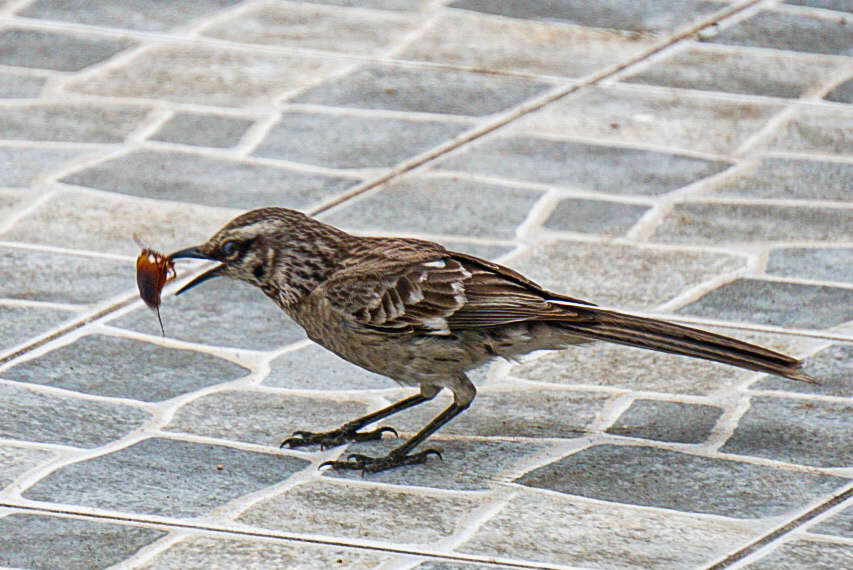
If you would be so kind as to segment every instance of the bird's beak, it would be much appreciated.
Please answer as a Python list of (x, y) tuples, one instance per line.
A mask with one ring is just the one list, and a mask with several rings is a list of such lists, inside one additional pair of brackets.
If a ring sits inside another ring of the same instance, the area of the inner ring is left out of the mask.
[[(176, 296), (210, 279), (221, 276), (226, 266), (222, 263), (201, 274), (178, 290)], [(202, 253), (199, 246), (192, 247), (172, 253), (168, 256), (170, 260), (181, 258), (193, 258), (214, 261), (218, 260)]]

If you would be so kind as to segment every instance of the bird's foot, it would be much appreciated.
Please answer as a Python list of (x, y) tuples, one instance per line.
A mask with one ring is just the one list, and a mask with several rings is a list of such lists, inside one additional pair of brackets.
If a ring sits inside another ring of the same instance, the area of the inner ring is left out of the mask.
[(426, 463), (430, 455), (436, 455), (439, 459), (443, 459), (441, 453), (434, 449), (429, 449), (415, 454), (396, 453), (393, 451), (384, 457), (376, 458), (359, 454), (350, 454), (346, 461), (338, 460), (327, 461), (321, 464), (320, 468), (327, 466), (337, 469), (341, 469), (360, 470), (365, 473), (374, 473), (406, 465), (421, 464)]
[(280, 444), (280, 448), (286, 447), (293, 448), (311, 445), (320, 445), (321, 449), (326, 449), (344, 444), (348, 442), (359, 442), (364, 441), (377, 440), (382, 438), (383, 433), (392, 433), (395, 437), (399, 436), (394, 428), (386, 426), (381, 427), (374, 430), (361, 432), (345, 426), (328, 432), (320, 432), (298, 431), (294, 432), (291, 437), (286, 439)]

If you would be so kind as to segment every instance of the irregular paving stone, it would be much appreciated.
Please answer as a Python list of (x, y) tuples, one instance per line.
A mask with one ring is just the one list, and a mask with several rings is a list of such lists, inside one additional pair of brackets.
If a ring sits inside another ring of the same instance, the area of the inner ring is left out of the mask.
[(27, 471), (56, 457), (54, 453), (32, 449), (21, 448), (5, 445), (0, 445), (0, 490), (12, 483), (15, 479)]
[(365, 414), (369, 411), (364, 404), (353, 401), (336, 401), (317, 398), (310, 398), (256, 391), (233, 391), (211, 394), (197, 399), (180, 408), (164, 430), (242, 441), (264, 445), (277, 446), (294, 432), (298, 430), (325, 431), (334, 429), (354, 418)]
[(393, 110), (479, 116), (492, 114), (513, 106), (549, 88), (548, 84), (530, 80), (440, 69), (391, 67), (387, 66), (368, 65), (346, 75), (311, 88), (295, 98), (292, 102), (356, 108)]
[(773, 376), (767, 376), (758, 382), (752, 385), (752, 388), (762, 390), (776, 390), (853, 398), (853, 345), (835, 344), (806, 359), (804, 369), (806, 373), (817, 380), (820, 384), (814, 384), (802, 382), (793, 382)]
[(640, 399), (633, 402), (630, 407), (606, 432), (614, 434), (662, 441), (684, 443), (701, 443), (706, 441), (723, 412), (721, 408), (713, 406), (688, 404), (682, 403)]
[(368, 371), (348, 362), (322, 347), (313, 343), (297, 351), (288, 352), (278, 357), (270, 363), (271, 372), (262, 383), (266, 386), (302, 390), (348, 390), (385, 389), (395, 386), (391, 379)]
[(330, 213), (319, 217), (326, 223), (362, 232), (378, 230), (406, 235), (414, 232), (511, 239), (515, 237), (517, 228), (526, 218), (530, 210), (542, 196), (543, 192), (446, 177), (417, 177), (398, 181), (377, 192), (347, 202)]
[(37, 98), (40, 94), (46, 82), (46, 78), (0, 72), (0, 98)]
[(139, 150), (82, 170), (63, 178), (61, 182), (100, 189), (147, 198), (174, 200), (217, 207), (249, 208), (276, 205), (298, 209), (308, 207), (337, 194), (356, 184), (357, 180), (312, 174), (275, 167), (172, 151)]
[(853, 103), (853, 80), (849, 80), (836, 87), (825, 96), (826, 100), (842, 103)]
[(412, 544), (432, 544), (456, 532), (459, 520), (482, 505), (483, 497), (461, 495), (456, 496), (416, 493), (385, 487), (353, 487), (323, 480), (300, 485), (250, 508), (238, 518), (239, 522), (265, 528), (340, 537), (381, 540)]
[(241, 138), (249, 127), (253, 124), (252, 120), (244, 118), (186, 113), (177, 113), (160, 128), (151, 138), (153, 140), (197, 146), (217, 147), (221, 148), (232, 147), (239, 143)]
[(429, 4), (429, 0), (304, 0), (309, 3), (343, 6), (350, 6), (391, 10), (417, 10), (422, 9)]
[(847, 289), (791, 283), (764, 281), (757, 279), (739, 279), (714, 290), (676, 312), (684, 314), (711, 317), (715, 319), (741, 321), (787, 327), (825, 329), (853, 319), (853, 289)]
[(0, 383), (0, 437), (88, 448), (94, 448), (120, 438), (139, 427), (151, 418), (150, 414), (134, 407), (125, 405), (85, 400), (43, 393), (12, 385)]
[(804, 109), (799, 111), (773, 135), (761, 145), (762, 149), (827, 153), (847, 156), (853, 154), (853, 139), (849, 135), (853, 126), (853, 112), (836, 109)]
[(839, 512), (824, 520), (816, 525), (809, 528), (810, 532), (844, 537), (849, 538), (853, 538), (853, 507), (849, 507)]
[(352, 11), (345, 9), (296, 4), (285, 6), (261, 6), (204, 30), (203, 35), (240, 42), (337, 51), (346, 53), (377, 54), (399, 41), (413, 28), (417, 20), (408, 15), (376, 11)]
[(850, 241), (853, 237), (853, 209), (843, 209), (812, 207), (719, 203), (679, 203), (665, 218), (652, 237), (655, 241), (671, 243), (701, 243), (710, 244), (766, 241), (812, 240), (817, 241)]
[(103, 568), (116, 564), (131, 556), (141, 548), (166, 535), (165, 531), (97, 521), (55, 517), (33, 514), (16, 513), (0, 519), (0, 563), (4, 566), (26, 568), (55, 568), (59, 565), (69, 570)]
[(177, 204), (125, 198), (105, 193), (95, 196), (82, 192), (66, 191), (22, 218), (7, 232), (2, 234), (2, 239), (86, 250), (94, 250), (135, 256), (139, 249), (132, 236), (137, 235), (156, 249), (169, 252), (196, 243), (202, 243), (215, 231), (236, 215), (236, 211), (211, 208), (192, 204)]
[[(15, 187), (28, 187), (36, 178), (45, 174), (80, 155), (79, 151), (68, 149), (31, 148), (23, 147), (1, 147), (0, 152), (0, 186)], [(0, 78), (0, 85), (2, 85), (2, 78)]]
[(491, 565), (469, 564), (456, 561), (451, 562), (424, 562), (415, 566), (413, 570), (458, 570), (491, 570), (496, 567)]
[(664, 250), (622, 245), (563, 241), (551, 241), (537, 243), (529, 252), (512, 258), (507, 264), (550, 290), (604, 305), (648, 309), (650, 305), (661, 303), (706, 280), (742, 267), (746, 264), (744, 258), (708, 252)]
[(43, 68), (60, 71), (77, 71), (107, 59), (119, 52), (132, 46), (133, 42), (125, 40), (117, 40), (100, 37), (83, 36), (61, 33), (10, 28), (0, 32), (0, 64), (12, 66)]
[(85, 461), (71, 464), (51, 473), (24, 493), (27, 499), (139, 513), (178, 517), (198, 517), (238, 497), (255, 492), (280, 482), (307, 466), (307, 462), (293, 457), (252, 452), (217, 445), (201, 444), (153, 437), (123, 449)]
[(853, 451), (853, 424), (840, 420), (853, 414), (853, 403), (830, 402), (756, 396), (750, 399), (750, 408), (740, 421), (733, 435), (722, 448), (721, 452), (770, 458), (784, 462), (827, 467), (849, 467)]
[(138, 106), (79, 103), (39, 103), (32, 105), (5, 107), (0, 115), (0, 138), (5, 139), (33, 141), (60, 141), (102, 143), (122, 142), (144, 119), (149, 109)]
[(544, 224), (545, 228), (564, 231), (580, 232), (614, 236), (625, 235), (650, 208), (645, 206), (595, 200), (573, 199), (567, 199), (559, 202)]
[(71, 1), (37, 0), (18, 12), (20, 16), (101, 26), (124, 28), (151, 31), (163, 31), (215, 13), (227, 7), (238, 3), (238, 0), (174, 0), (169, 3), (169, 9), (165, 9), (159, 0), (103, 0)]
[(67, 91), (92, 95), (143, 98), (216, 106), (242, 106), (256, 104), (269, 104), (280, 94), (317, 81), (322, 77), (339, 69), (344, 63), (316, 56), (303, 54), (295, 55), (256, 53), (205, 46), (167, 46), (152, 47), (121, 66), (98, 73), (93, 76), (74, 80), (65, 86)]
[(785, 0), (785, 3), (789, 4), (812, 7), (851, 12), (853, 12), (853, 2), (850, 0)]
[(853, 282), (853, 249), (847, 248), (786, 248), (771, 251), (765, 272), (769, 274), (812, 279)]
[(490, 141), (440, 163), (440, 168), (470, 172), (565, 186), (575, 186), (590, 190), (620, 194), (658, 195), (676, 189), (729, 168), (729, 163), (710, 161), (667, 153), (609, 146), (525, 137), (514, 137)]
[(706, 94), (681, 91), (667, 92), (650, 92), (640, 87), (618, 86), (587, 87), (519, 120), (513, 128), (527, 133), (548, 134), (563, 137), (589, 137), (617, 143), (624, 142), (642, 145), (654, 144), (659, 146), (722, 154), (730, 153), (764, 126), (768, 120), (782, 108), (779, 104), (767, 102), (742, 102), (725, 100)]
[(853, 184), (853, 164), (837, 162), (824, 162), (783, 158), (765, 157), (742, 171), (736, 176), (723, 181), (715, 188), (711, 195), (727, 196), (739, 196), (755, 198), (808, 199), (848, 201), (853, 200), (850, 189)]
[(272, 564), (282, 568), (329, 568), (359, 570), (376, 567), (391, 558), (376, 551), (352, 548), (334, 547), (297, 543), (287, 544), (281, 543), (223, 538), (219, 536), (194, 536), (177, 543), (138, 568), (148, 570), (183, 570), (187, 568), (209, 568), (214, 567), (229, 568), (260, 569), (267, 568)]
[(713, 514), (730, 517), (754, 519), (791, 513), (846, 484), (846, 479), (819, 474), (778, 469), (760, 465), (690, 455), (664, 449), (634, 446), (596, 445), (532, 471), (517, 480), (521, 484), (595, 499), (672, 509), (682, 511)]
[(91, 335), (5, 370), (2, 374), (7, 379), (46, 385), (98, 395), (128, 398), (151, 402), (164, 400), (208, 386), (236, 379), (248, 373), (244, 368), (213, 356), (193, 351), (173, 349), (133, 340), (101, 335)]
[(598, 28), (613, 28), (643, 32), (648, 31), (668, 31), (691, 22), (720, 9), (720, 4), (698, 0), (670, 0), (666, 2), (666, 7), (662, 9), (660, 3), (653, 0), (630, 1), (620, 0), (604, 0), (597, 3), (596, 9), (592, 10), (581, 4), (556, 0), (529, 2), (522, 0), (456, 0), (450, 3), (450, 7), (465, 9), (506, 16), (550, 21), (554, 20)]
[[(211, 345), (234, 347), (252, 350), (271, 350), (304, 339), (304, 331), (290, 319), (257, 288), (240, 281), (220, 279), (206, 283), (179, 297), (167, 297), (160, 309), (167, 335), (172, 338)], [(143, 307), (111, 322), (111, 325), (154, 335), (160, 335), (159, 325), (154, 315), (147, 308)]]
[(824, 541), (806, 539), (793, 540), (784, 543), (765, 556), (745, 566), (749, 570), (775, 570), (782, 568), (789, 570), (834, 570), (853, 567), (853, 548), (848, 544), (835, 544)]
[(75, 317), (76, 313), (51, 309), (31, 307), (13, 307), (0, 304), (0, 352), (22, 343), (33, 337), (47, 332), (58, 325)]
[(716, 43), (761, 47), (777, 49), (838, 55), (853, 55), (853, 43), (849, 40), (853, 35), (853, 23), (841, 13), (835, 16), (825, 13), (820, 17), (810, 14), (766, 10), (721, 31), (716, 35), (705, 40)]
[(0, 247), (0, 265), (15, 269), (5, 273), (0, 283), (0, 297), (62, 303), (95, 303), (133, 288), (133, 267), (131, 263), (79, 255), (69, 255), (23, 249)]
[(458, 241), (440, 239), (441, 244), (449, 250), (476, 256), (488, 260), (498, 260), (516, 249), (514, 246), (493, 245), (477, 243), (469, 243)]
[(396, 57), (469, 67), (479, 70), (484, 70), (580, 77), (634, 57), (653, 45), (654, 39), (648, 35), (557, 24), (553, 21), (543, 22), (496, 17), (458, 11), (446, 11), (416, 40)]
[(653, 64), (649, 67), (624, 79), (627, 83), (634, 83), (691, 89), (795, 98), (831, 79), (840, 69), (839, 63), (831, 61), (821, 62), (810, 59), (798, 59), (788, 55), (769, 52), (722, 51), (697, 44)]
[(473, 537), (460, 547), (461, 551), (502, 557), (510, 553), (516, 558), (565, 565), (614, 569), (644, 568), (677, 569), (702, 567), (748, 541), (762, 530), (763, 525), (729, 520), (718, 520), (673, 512), (654, 511), (598, 502), (594, 503), (568, 498), (557, 498), (552, 495), (525, 493), (514, 498), (496, 515), (482, 524)]
[(253, 154), (259, 156), (320, 165), (333, 168), (362, 168), (391, 166), (408, 158), (426, 151), (468, 129), (469, 125), (456, 122), (419, 121), (382, 117), (371, 117), (295, 112), (288, 112), (283, 114), (280, 122), (273, 127)]

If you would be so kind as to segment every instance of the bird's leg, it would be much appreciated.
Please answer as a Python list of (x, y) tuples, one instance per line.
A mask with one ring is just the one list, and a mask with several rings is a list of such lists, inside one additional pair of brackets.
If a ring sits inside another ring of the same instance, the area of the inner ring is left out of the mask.
[(460, 413), (469, 407), (476, 393), (475, 388), (464, 374), (460, 374), (459, 379), (465, 381), (451, 387), (454, 391), (454, 402), (431, 421), (422, 429), (404, 443), (390, 452), (385, 457), (375, 458), (360, 454), (350, 454), (345, 461), (326, 461), (319, 467), (328, 466), (337, 469), (356, 469), (368, 472), (377, 472), (405, 465), (425, 463), (430, 455), (435, 455), (441, 458), (440, 452), (434, 449), (429, 449), (413, 454), (408, 453)]
[(397, 435), (395, 428), (385, 426), (374, 430), (361, 432), (357, 431), (365, 426), (401, 411), (417, 405), (433, 398), (438, 392), (424, 394), (423, 390), (419, 394), (406, 398), (391, 405), (348, 422), (339, 428), (328, 432), (295, 431), (292, 436), (281, 443), (280, 447), (286, 446), (291, 448), (319, 444), (324, 449), (340, 445), (353, 441), (364, 441), (380, 439), (385, 431)]

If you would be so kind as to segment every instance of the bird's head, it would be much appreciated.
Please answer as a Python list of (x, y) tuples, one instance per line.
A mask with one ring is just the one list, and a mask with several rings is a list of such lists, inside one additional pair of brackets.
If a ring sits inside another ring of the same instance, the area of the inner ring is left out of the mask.
[(297, 211), (284, 208), (270, 207), (249, 211), (230, 221), (203, 244), (171, 253), (169, 259), (193, 258), (217, 261), (218, 265), (200, 275), (179, 290), (177, 295), (211, 278), (222, 276), (245, 281), (262, 288), (267, 295), (279, 297), (276, 301), (292, 300), (309, 292), (326, 277), (336, 261), (338, 251), (345, 233), (315, 220)]

